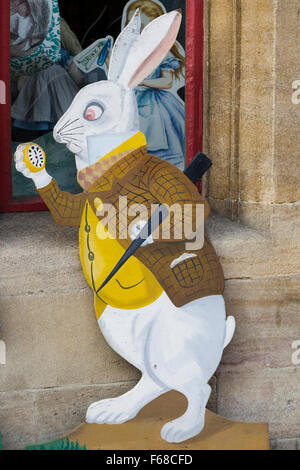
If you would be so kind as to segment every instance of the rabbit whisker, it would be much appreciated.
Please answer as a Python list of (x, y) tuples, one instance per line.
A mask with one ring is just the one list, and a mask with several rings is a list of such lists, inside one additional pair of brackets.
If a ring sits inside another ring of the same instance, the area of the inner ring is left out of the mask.
[(75, 141), (80, 142), (80, 139), (79, 139), (72, 137), (65, 137), (65, 140), (69, 141), (67, 142), (71, 142)]
[(59, 133), (64, 129), (66, 129), (71, 126), (76, 122), (79, 121), (79, 118), (76, 118), (76, 119), (70, 122), (70, 119), (68, 120), (58, 132)]
[(83, 135), (83, 133), (63, 133), (59, 134), (63, 137), (66, 136), (74, 136)]
[[(66, 138), (67, 144), (71, 144), (75, 145), (80, 148), (82, 147), (72, 139), (68, 139), (68, 141)], [(78, 142), (80, 142), (79, 139)]]
[(64, 137), (65, 142), (63, 143), (68, 144), (73, 144), (81, 148), (76, 142), (76, 141), (80, 142), (80, 140), (78, 139), (74, 139), (70, 137)]
[(74, 139), (71, 137), (65, 137), (64, 140), (69, 143), (73, 141), (74, 140), (78, 140), (79, 142), (79, 139)]
[(79, 118), (77, 118), (73, 120), (69, 125), (70, 125), (76, 122), (77, 121), (79, 121)]
[(81, 150), (81, 146), (79, 145), (75, 142), (68, 142), (71, 144), (77, 147)]
[(76, 145), (76, 146), (81, 148), (81, 147), (78, 142), (71, 140), (73, 141), (69, 141), (68, 144), (71, 144)]
[(58, 133), (59, 133), (69, 124), (70, 120), (70, 119), (59, 129)]
[(79, 126), (74, 128), (68, 129), (66, 129), (65, 132), (72, 132), (73, 130), (82, 129), (83, 129), (83, 126)]

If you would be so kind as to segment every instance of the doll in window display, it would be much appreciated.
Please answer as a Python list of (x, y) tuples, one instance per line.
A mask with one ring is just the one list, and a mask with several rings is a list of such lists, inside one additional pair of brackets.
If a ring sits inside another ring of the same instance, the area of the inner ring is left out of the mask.
[[(77, 67), (75, 57), (80, 55), (83, 51), (78, 39), (67, 23), (60, 15), (58, 0), (11, 0), (10, 7), (10, 17), (11, 75), (12, 105), (11, 109), (12, 127), (12, 152), (14, 152), (19, 142), (32, 141), (48, 149), (48, 166), (59, 182), (63, 189), (72, 193), (82, 191), (76, 180), (76, 171), (75, 164), (70, 164), (70, 153), (67, 148), (54, 141), (52, 131), (55, 125), (71, 104), (81, 87), (105, 77), (105, 72), (99, 67), (92, 72), (82, 71)], [(34, 196), (35, 192), (34, 185), (29, 181), (23, 181), (13, 167), (12, 172), (13, 197)], [(102, 42), (106, 45), (107, 39), (99, 40), (99, 53), (102, 49)], [(106, 67), (108, 60), (108, 50), (103, 61)]]
[(21, 141), (36, 138), (53, 129), (56, 123), (68, 108), (83, 83), (83, 75), (77, 68), (71, 58), (81, 51), (80, 43), (65, 21), (60, 17), (58, 4), (58, 0), (11, 0), (10, 7), (11, 47), (12, 106), (11, 112), (13, 131), (13, 141)]

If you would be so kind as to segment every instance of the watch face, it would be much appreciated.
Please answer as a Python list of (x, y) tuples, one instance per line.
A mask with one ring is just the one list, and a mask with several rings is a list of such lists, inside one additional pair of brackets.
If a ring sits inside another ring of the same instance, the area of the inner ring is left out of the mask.
[(31, 145), (28, 151), (28, 157), (30, 162), (33, 166), (37, 168), (41, 168), (44, 164), (45, 160), (43, 152), (39, 146), (35, 145)]

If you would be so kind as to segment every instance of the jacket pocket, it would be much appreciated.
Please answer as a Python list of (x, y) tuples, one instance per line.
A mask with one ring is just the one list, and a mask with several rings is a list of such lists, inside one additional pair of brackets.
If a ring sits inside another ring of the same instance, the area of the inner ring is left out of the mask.
[(191, 258), (187, 259), (177, 264), (172, 268), (172, 272), (178, 284), (183, 288), (187, 288), (192, 287), (202, 281), (204, 274), (204, 269), (202, 264), (198, 256)]

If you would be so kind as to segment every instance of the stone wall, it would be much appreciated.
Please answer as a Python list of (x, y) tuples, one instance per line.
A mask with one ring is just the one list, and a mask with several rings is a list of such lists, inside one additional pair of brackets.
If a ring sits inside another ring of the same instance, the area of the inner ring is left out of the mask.
[(300, 106), (295, 106), (292, 102), (292, 83), (300, 77), (299, 55), (300, 49), (298, 38), (300, 30), (299, 5), (297, 0), (212, 0), (206, 2), (206, 29), (207, 33), (206, 54), (206, 111), (205, 115), (206, 147), (214, 161), (214, 166), (206, 183), (206, 192), (212, 205), (216, 211), (255, 228), (270, 231), (276, 206), (289, 203), (293, 204), (300, 199), (298, 156), (300, 140), (298, 129)]
[(206, 0), (206, 56), (205, 127), (206, 133), (205, 146), (214, 164), (205, 182), (205, 193), (215, 211), (239, 223), (255, 229), (264, 237), (264, 242), (258, 241), (250, 252), (250, 238), (242, 249), (248, 251), (247, 266), (241, 267), (236, 259), (236, 270), (231, 266), (226, 286), (227, 304), (231, 314), (236, 316), (238, 326), (234, 339), (225, 354), (218, 375), (218, 412), (231, 418), (255, 421), (265, 420), (269, 423), (272, 448), (296, 448), (300, 432), (300, 366), (292, 363), (292, 342), (300, 339), (300, 173), (299, 166), (300, 144), (300, 106), (292, 103), (292, 83), (300, 78), (300, 10), (298, 0)]
[[(204, 184), (205, 193), (217, 215), (210, 218), (208, 229), (223, 265), (226, 279), (226, 300), (228, 312), (237, 318), (236, 333), (213, 380), (213, 394), (209, 407), (226, 417), (246, 421), (263, 421), (269, 423), (271, 446), (275, 448), (300, 448), (300, 366), (292, 362), (293, 342), (300, 339), (299, 307), (300, 303), (300, 193), (298, 161), (300, 150), (300, 107), (291, 102), (292, 82), (300, 78), (300, 15), (298, 0), (206, 0), (205, 148), (215, 164)], [(110, 350), (99, 331), (93, 311), (92, 293), (83, 278), (78, 257), (77, 230), (56, 227), (48, 213), (1, 215), (0, 236), (0, 315), (1, 323), (0, 338), (5, 340), (7, 348), (7, 366), (0, 366), (0, 425), (4, 448), (21, 448), (24, 444), (52, 438), (74, 427), (82, 421), (87, 407), (90, 403), (101, 398), (120, 394), (132, 387), (138, 378), (138, 372)]]

